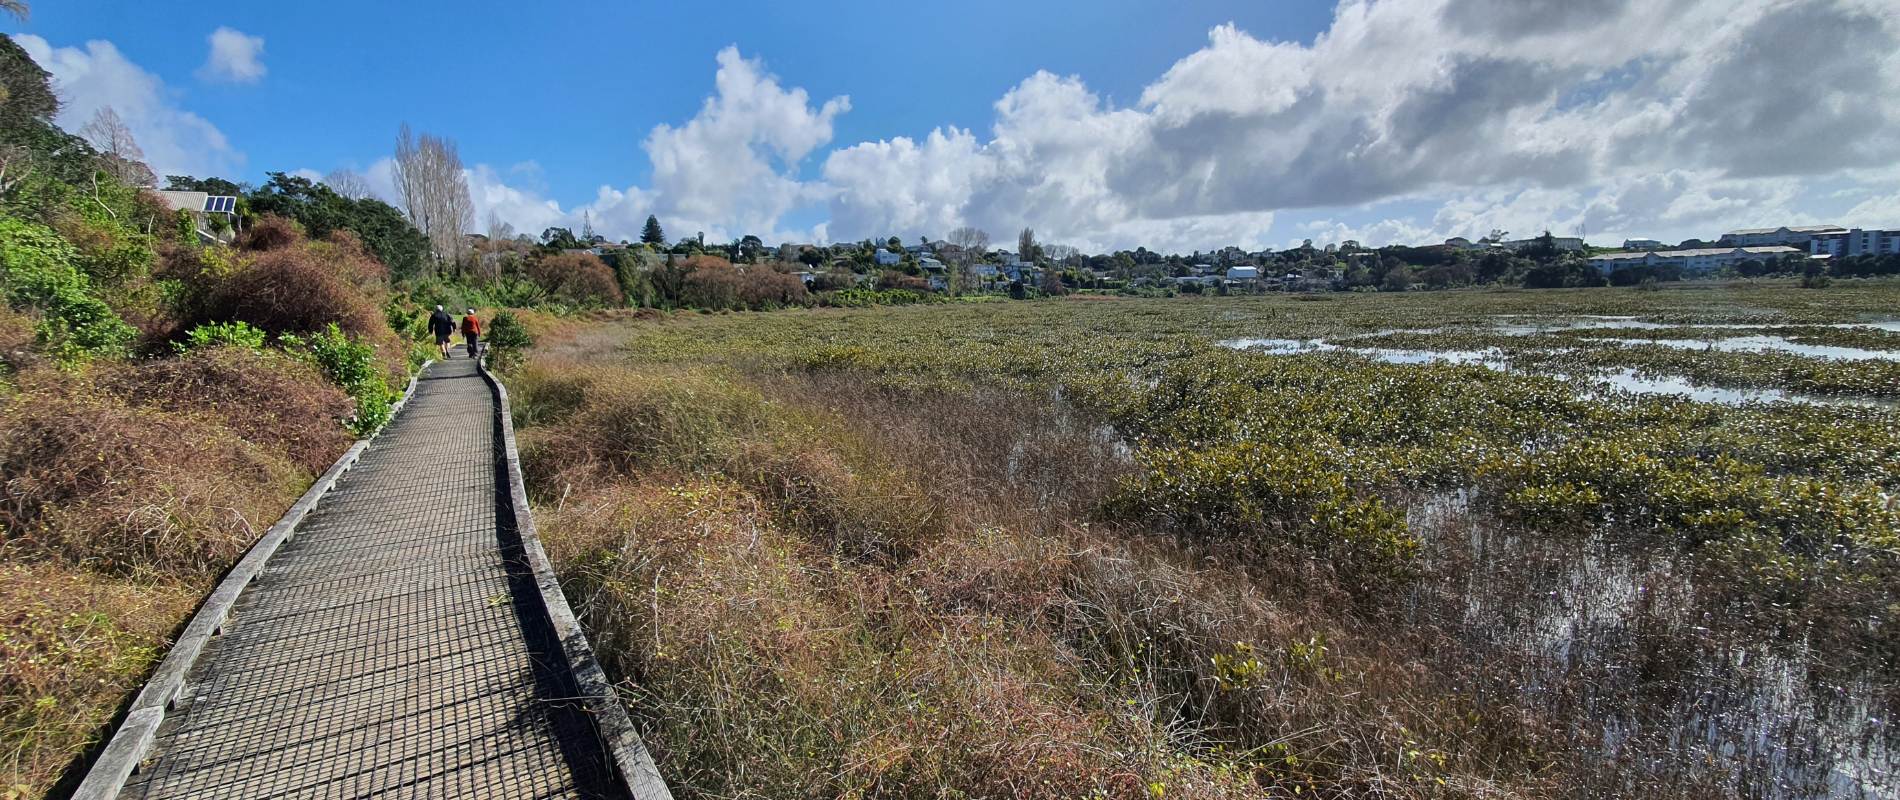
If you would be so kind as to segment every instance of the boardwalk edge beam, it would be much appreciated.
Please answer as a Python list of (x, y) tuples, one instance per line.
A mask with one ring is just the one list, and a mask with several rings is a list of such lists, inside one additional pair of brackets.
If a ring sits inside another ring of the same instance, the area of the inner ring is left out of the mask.
[(491, 373), (484, 358), (477, 366), (496, 397), (508, 483), (507, 502), (539, 599), (549, 619), (572, 679), (615, 769), (634, 800), (671, 800), (672, 795), (606, 674), (600, 664), (560, 586), (558, 578), (540, 542), (526, 494), (507, 388)]

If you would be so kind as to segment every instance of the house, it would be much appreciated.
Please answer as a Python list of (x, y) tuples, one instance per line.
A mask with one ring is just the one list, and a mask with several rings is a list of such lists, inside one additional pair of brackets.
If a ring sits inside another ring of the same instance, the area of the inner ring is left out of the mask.
[(1260, 273), (1258, 267), (1248, 266), (1237, 266), (1227, 269), (1225, 276), (1228, 281), (1235, 282), (1254, 281), (1260, 279)]
[[(228, 242), (235, 238), (235, 226), (231, 224), (236, 216), (235, 206), (237, 198), (233, 196), (213, 196), (205, 192), (189, 191), (158, 191), (159, 195), (171, 210), (185, 212), (193, 219), (194, 227), (203, 243)], [(214, 215), (222, 217), (221, 231), (212, 232), (214, 224), (210, 221)]]
[(971, 273), (980, 280), (985, 281), (991, 281), (996, 279), (1001, 275), (1001, 271), (997, 265), (985, 263), (981, 263), (971, 266)]
[(1815, 256), (1846, 257), (1865, 255), (1891, 255), (1900, 254), (1900, 230), (1885, 230), (1855, 228), (1847, 231), (1815, 233), (1809, 241), (1810, 253)]
[(1196, 263), (1191, 266), (1192, 274), (1203, 276), (1216, 274), (1217, 270), (1213, 265), (1205, 263)]
[(945, 272), (945, 265), (938, 259), (926, 256), (919, 259), (918, 264), (920, 268), (927, 272), (934, 273), (941, 273)]
[(1706, 248), (1683, 250), (1653, 251), (1638, 253), (1613, 253), (1591, 256), (1590, 263), (1605, 275), (1619, 269), (1637, 266), (1673, 266), (1679, 268), (1686, 274), (1706, 274), (1722, 268), (1749, 261), (1773, 261), (1792, 255), (1802, 254), (1801, 250), (1784, 246)]
[(1824, 234), (1845, 233), (1846, 229), (1836, 225), (1818, 225), (1768, 228), (1740, 229), (1726, 233), (1718, 240), (1718, 244), (1725, 247), (1747, 247), (1780, 245), (1800, 247), (1807, 247), (1814, 236)]
[(874, 252), (875, 263), (880, 266), (895, 266), (901, 262), (901, 256), (884, 248), (880, 247)]
[(1663, 243), (1657, 240), (1644, 238), (1631, 238), (1624, 241), (1622, 245), (1622, 249), (1629, 250), (1656, 250), (1663, 248)]

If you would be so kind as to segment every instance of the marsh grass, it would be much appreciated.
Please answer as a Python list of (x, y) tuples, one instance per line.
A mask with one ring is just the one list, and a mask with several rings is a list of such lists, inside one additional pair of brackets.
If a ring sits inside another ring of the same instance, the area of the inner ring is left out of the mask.
[[(681, 796), (1039, 796), (1602, 797), (1856, 797), (1839, 776), (1891, 764), (1893, 745), (1868, 720), (1885, 713), (1893, 543), (1895, 429), (1889, 411), (1791, 406), (1727, 408), (1660, 399), (1580, 397), (1559, 381), (1468, 367), (1379, 365), (1336, 357), (1259, 358), (1212, 345), (1240, 328), (1330, 335), (1481, 320), (1530, 308), (1524, 294), (1467, 294), (1426, 310), (1407, 297), (1306, 305), (1278, 300), (1056, 303), (655, 319), (620, 331), (579, 328), (516, 375), (537, 509), (567, 584)], [(1594, 292), (1535, 298), (1550, 313), (1647, 313), (1696, 321), (1837, 323), (1891, 297), (1863, 286), (1840, 307), (1806, 307), (1793, 295)], [(1340, 524), (1378, 519), (1381, 547), (1358, 547)], [(1259, 452), (1258, 469), (1220, 466), (1243, 446)]]

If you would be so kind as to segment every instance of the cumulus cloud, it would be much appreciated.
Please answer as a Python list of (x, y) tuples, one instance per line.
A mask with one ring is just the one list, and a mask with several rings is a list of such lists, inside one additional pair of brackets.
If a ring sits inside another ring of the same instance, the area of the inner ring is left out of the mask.
[(268, 70), (261, 60), (264, 49), (264, 39), (259, 36), (252, 36), (222, 25), (208, 36), (209, 52), (206, 63), (197, 72), (203, 80), (246, 84), (259, 82)]
[[(498, 179), (493, 206), (529, 219), (576, 221), (584, 210), (608, 236), (632, 236), (647, 213), (657, 213), (675, 235), (700, 230), (719, 240), (749, 232), (774, 240), (939, 235), (967, 223), (1005, 240), (1027, 225), (1043, 238), (1095, 250), (1140, 247), (1184, 250), (1348, 237), (1372, 244), (1511, 231), (1672, 238), (1713, 235), (1728, 227), (1817, 221), (1802, 205), (1805, 191), (1824, 184), (1874, 185), (1900, 161), (1900, 4), (1862, 0), (1341, 0), (1328, 28), (1308, 42), (1274, 41), (1226, 24), (1144, 87), (1132, 106), (1107, 101), (1080, 76), (1031, 74), (996, 101), (988, 130), (945, 126), (924, 134), (833, 146), (833, 121), (851, 108), (847, 97), (816, 103), (731, 47), (718, 54), (714, 93), (688, 122), (656, 127), (642, 143), (654, 169), (650, 187), (601, 188), (592, 200), (566, 210)], [(783, 219), (820, 210), (829, 218), (809, 230), (784, 230)], [(820, 164), (818, 180), (800, 177), (808, 159)], [(1870, 215), (1888, 207), (1870, 199), (1861, 210)]]
[[(836, 97), (815, 105), (803, 88), (786, 88), (757, 60), (744, 58), (735, 46), (717, 53), (714, 89), (695, 116), (677, 126), (663, 124), (654, 128), (641, 144), (652, 165), (651, 186), (599, 187), (591, 200), (564, 208), (538, 188), (538, 166), (528, 161), (504, 171), (480, 163), (467, 171), (478, 221), (492, 211), (521, 232), (536, 234), (553, 225), (579, 230), (585, 215), (599, 234), (615, 239), (637, 239), (647, 215), (658, 214), (671, 235), (678, 237), (704, 232), (709, 241), (727, 241), (748, 233), (772, 241), (809, 241), (823, 237), (823, 226), (807, 230), (785, 230), (781, 220), (796, 211), (821, 207), (832, 191), (823, 184), (799, 179), (800, 166), (814, 151), (832, 142), (834, 119), (851, 108), (848, 97)], [(387, 162), (369, 170), (370, 183), (385, 197), (394, 190)]]
[(1207, 247), (1264, 235), (1245, 227), (1276, 211), (1375, 205), (1399, 199), (1444, 198), (1446, 209), (1431, 221), (1394, 220), (1358, 231), (1329, 220), (1319, 230), (1378, 238), (1483, 233), (1489, 225), (1526, 230), (1567, 225), (1599, 231), (1728, 223), (1750, 214), (1795, 220), (1785, 203), (1800, 181), (1900, 159), (1900, 8), (1863, 0), (1793, 3), (1770, 0), (1383, 0), (1345, 0), (1328, 29), (1309, 44), (1266, 41), (1230, 25), (1214, 28), (1205, 47), (1181, 59), (1145, 89), (1134, 107), (1112, 108), (1074, 77), (1033, 75), (997, 102), (997, 122), (986, 141), (954, 128), (934, 132), (921, 143), (905, 138), (848, 147), (831, 155), (824, 175), (834, 188), (831, 229), (849, 237), (970, 223), (1005, 231), (1031, 224), (1047, 236), (1102, 247), (1154, 246), (1157, 231), (1176, 231)]
[(157, 175), (177, 174), (235, 176), (245, 160), (213, 123), (176, 105), (176, 93), (157, 76), (130, 62), (110, 41), (89, 41), (82, 47), (54, 47), (41, 37), (20, 33), (14, 37), (33, 60), (50, 73), (63, 104), (56, 121), (65, 130), (77, 132), (100, 109), (109, 105), (128, 126)]

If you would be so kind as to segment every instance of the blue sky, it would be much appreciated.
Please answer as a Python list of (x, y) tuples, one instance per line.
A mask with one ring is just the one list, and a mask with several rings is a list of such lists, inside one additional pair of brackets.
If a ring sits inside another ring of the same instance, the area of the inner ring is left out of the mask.
[[(1347, 0), (1343, 3), (1098, 0), (1091, 2), (588, 4), (345, 3), (133, 4), (38, 2), (29, 21), (8, 26), (59, 79), (70, 106), (60, 122), (75, 129), (104, 104), (129, 121), (155, 167), (260, 181), (267, 170), (358, 170), (386, 192), (386, 160), (399, 122), (458, 142), (484, 223), (490, 213), (524, 231), (588, 218), (608, 235), (631, 236), (647, 213), (659, 214), (672, 232), (803, 240), (894, 234), (940, 236), (958, 224), (976, 224), (1003, 241), (1024, 225), (1085, 248), (1285, 246), (1301, 239), (1421, 242), (1497, 229), (1676, 239), (1744, 226), (1819, 221), (1900, 227), (1895, 107), (1900, 97), (1900, 11), (1873, 0), (1589, 0)], [(1807, 125), (1761, 120), (1777, 108), (1801, 108), (1805, 99), (1829, 110)], [(1854, 108), (1816, 98), (1815, 86), (1840, 87)], [(1815, 32), (1858, 30), (1850, 44)]]

